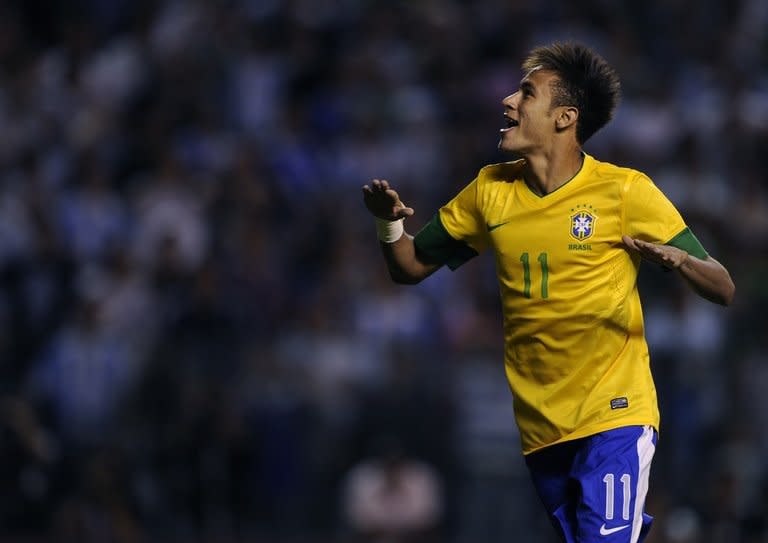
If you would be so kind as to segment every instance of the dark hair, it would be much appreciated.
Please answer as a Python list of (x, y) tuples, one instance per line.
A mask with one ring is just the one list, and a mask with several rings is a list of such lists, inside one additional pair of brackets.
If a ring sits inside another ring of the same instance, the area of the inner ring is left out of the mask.
[(619, 78), (616, 72), (599, 54), (584, 45), (573, 43), (555, 43), (551, 45), (534, 48), (522, 64), (522, 69), (528, 72), (536, 67), (557, 73), (557, 81), (552, 84), (552, 107), (563, 106), (572, 106), (577, 108), (579, 112), (576, 130), (577, 139), (581, 145), (610, 121), (619, 102), (621, 91)]

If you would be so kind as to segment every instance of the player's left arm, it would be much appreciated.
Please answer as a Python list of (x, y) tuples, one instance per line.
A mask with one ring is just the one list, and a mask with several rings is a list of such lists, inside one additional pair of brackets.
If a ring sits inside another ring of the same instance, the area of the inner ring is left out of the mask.
[(708, 255), (702, 258), (698, 258), (684, 249), (669, 245), (651, 243), (625, 235), (621, 238), (629, 248), (635, 251), (643, 258), (667, 268), (677, 270), (697, 294), (710, 301), (727, 306), (732, 302), (735, 291), (735, 286), (726, 268), (716, 260)]

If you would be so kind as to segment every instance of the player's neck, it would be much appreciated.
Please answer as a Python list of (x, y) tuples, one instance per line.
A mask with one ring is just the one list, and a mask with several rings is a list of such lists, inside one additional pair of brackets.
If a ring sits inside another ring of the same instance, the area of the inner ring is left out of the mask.
[(558, 152), (535, 154), (526, 157), (526, 166), (524, 176), (526, 184), (539, 196), (544, 196), (554, 191), (569, 181), (578, 173), (582, 166), (584, 157), (580, 147), (575, 147), (566, 152)]

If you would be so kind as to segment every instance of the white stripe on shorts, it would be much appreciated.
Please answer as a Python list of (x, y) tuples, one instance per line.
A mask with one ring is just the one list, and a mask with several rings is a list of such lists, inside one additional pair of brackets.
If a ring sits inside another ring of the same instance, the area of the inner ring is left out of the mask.
[(633, 522), (630, 543), (637, 543), (643, 524), (643, 513), (645, 501), (648, 489), (650, 469), (651, 462), (655, 451), (655, 446), (653, 442), (654, 429), (650, 426), (643, 426), (643, 432), (637, 442), (637, 450), (639, 462), (637, 487), (636, 492)]

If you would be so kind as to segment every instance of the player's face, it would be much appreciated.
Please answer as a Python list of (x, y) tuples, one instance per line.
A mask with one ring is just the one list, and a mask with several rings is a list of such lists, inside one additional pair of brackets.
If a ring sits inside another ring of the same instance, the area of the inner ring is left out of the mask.
[(505, 108), (504, 115), (507, 122), (507, 127), (500, 130), (499, 150), (510, 152), (514, 152), (524, 156), (533, 152), (547, 148), (555, 132), (555, 115), (557, 108), (551, 109), (551, 90), (550, 85), (557, 76), (554, 72), (533, 68), (521, 81), (519, 90), (505, 98), (502, 102)]

